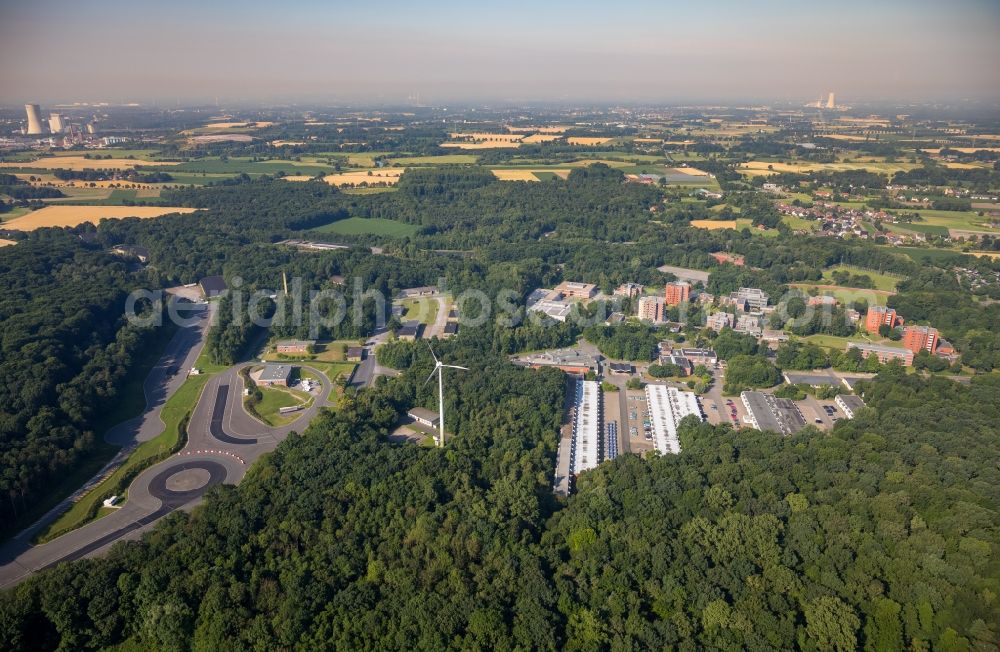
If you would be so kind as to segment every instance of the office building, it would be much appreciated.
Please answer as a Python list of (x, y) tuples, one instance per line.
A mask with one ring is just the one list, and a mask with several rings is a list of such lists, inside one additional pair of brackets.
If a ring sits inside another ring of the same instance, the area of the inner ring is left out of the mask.
[(904, 366), (912, 366), (914, 355), (913, 351), (907, 349), (867, 343), (857, 342), (849, 342), (846, 350), (857, 349), (861, 352), (862, 357), (866, 359), (871, 355), (876, 355), (880, 363), (884, 364), (892, 360), (900, 360)]
[(849, 419), (853, 419), (859, 409), (866, 407), (864, 401), (859, 397), (855, 395), (846, 395), (840, 394), (835, 397), (835, 402)]
[(596, 467), (600, 462), (602, 422), (602, 397), (599, 383), (595, 381), (578, 380), (575, 384), (574, 409), (575, 414), (572, 428), (571, 461), (571, 473), (576, 474)]
[(753, 427), (759, 430), (776, 432), (783, 435), (792, 435), (805, 427), (806, 423), (804, 418), (795, 403), (789, 399), (777, 398), (771, 394), (757, 391), (743, 391), (741, 395), (741, 400), (745, 407)]

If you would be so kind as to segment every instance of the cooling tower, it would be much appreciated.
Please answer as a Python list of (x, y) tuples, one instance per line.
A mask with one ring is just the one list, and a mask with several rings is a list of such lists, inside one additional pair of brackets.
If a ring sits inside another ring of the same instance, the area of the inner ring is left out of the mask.
[(28, 121), (27, 134), (30, 135), (40, 135), (44, 133), (39, 104), (26, 104), (25, 107)]
[(49, 125), (51, 133), (56, 134), (61, 134), (64, 130), (64, 125), (63, 120), (61, 114), (57, 113), (50, 114)]
[(826, 104), (826, 108), (831, 109), (836, 108), (835, 100), (835, 96), (834, 92), (830, 92)]

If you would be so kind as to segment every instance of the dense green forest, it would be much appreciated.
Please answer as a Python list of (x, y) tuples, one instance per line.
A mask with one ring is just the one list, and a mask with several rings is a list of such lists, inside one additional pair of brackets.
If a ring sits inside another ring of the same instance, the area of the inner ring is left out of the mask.
[(103, 432), (94, 432), (102, 414), (113, 405), (134, 359), (156, 339), (156, 329), (128, 326), (123, 317), (123, 308), (131, 279), (123, 261), (63, 231), (52, 228), (4, 250), (0, 258), (0, 346), (0, 488), (0, 534), (11, 534), (21, 515), (32, 510), (57, 481), (92, 454)]
[(440, 344), (444, 359), (472, 365), (476, 373), (456, 376), (448, 398), (457, 433), (447, 450), (388, 444), (382, 439), (405, 406), (434, 403), (433, 391), (420, 385), (431, 361), (420, 345), (410, 345), (414, 366), (401, 378), (350, 398), (256, 467), (238, 488), (219, 487), (194, 515), (175, 513), (140, 543), (119, 544), (106, 559), (70, 564), (45, 572), (0, 598), (0, 637), (9, 649), (98, 648), (128, 641), (128, 649), (331, 647), (358, 649), (573, 649), (686, 647), (840, 649), (988, 649), (997, 643), (999, 577), (991, 550), (997, 545), (999, 381), (989, 376), (968, 385), (901, 375), (881, 376), (864, 391), (871, 409), (826, 435), (810, 428), (792, 438), (686, 422), (681, 433), (683, 454), (644, 459), (627, 454), (580, 477), (577, 493), (562, 507), (548, 493), (563, 386), (559, 372), (518, 370), (479, 352), (482, 342)]
[[(104, 559), (60, 565), (0, 596), (0, 647), (15, 649), (97, 649), (124, 643), (123, 649), (311, 648), (384, 649), (649, 649), (653, 648), (990, 649), (998, 645), (997, 469), (1000, 380), (986, 373), (965, 386), (948, 379), (900, 375), (898, 367), (793, 342), (777, 352), (779, 369), (832, 367), (880, 372), (862, 392), (870, 409), (826, 435), (810, 428), (792, 438), (685, 422), (680, 456), (623, 456), (583, 475), (568, 502), (554, 500), (550, 488), (564, 389), (562, 374), (514, 368), (505, 356), (520, 351), (571, 345), (583, 334), (614, 358), (653, 359), (661, 333), (645, 326), (540, 325), (525, 317), (524, 298), (533, 289), (575, 279), (609, 289), (626, 280), (657, 285), (671, 278), (655, 269), (666, 263), (710, 270), (707, 289), (718, 296), (749, 285), (781, 297), (790, 282), (818, 281), (826, 267), (843, 263), (907, 276), (889, 302), (910, 322), (935, 324), (957, 347), (966, 365), (985, 372), (1000, 366), (997, 305), (962, 287), (952, 270), (917, 263), (865, 242), (820, 241), (783, 231), (765, 245), (749, 231), (691, 229), (686, 222), (709, 211), (666, 202), (655, 188), (622, 183), (621, 172), (597, 166), (536, 184), (503, 183), (479, 168), (409, 171), (392, 194), (349, 195), (321, 183), (242, 178), (213, 187), (165, 191), (164, 201), (205, 210), (151, 220), (124, 219), (70, 230), (42, 229), (1, 250), (0, 429), (4, 524), (25, 510), (96, 446), (95, 415), (112, 405), (134, 357), (157, 333), (126, 326), (120, 316), (126, 292), (136, 287), (161, 288), (219, 273), (246, 293), (280, 287), (282, 271), (308, 292), (342, 292), (346, 310), (361, 319), (320, 326), (333, 304), (295, 324), (288, 304), (262, 304), (278, 317), (271, 333), (284, 337), (359, 337), (369, 334), (386, 309), (369, 291), (392, 297), (400, 288), (442, 283), (451, 291), (511, 289), (514, 311), (435, 345), (445, 360), (474, 369), (448, 380), (448, 428), (456, 433), (445, 450), (387, 443), (385, 436), (406, 408), (437, 404), (426, 346), (395, 342), (378, 351), (379, 362), (405, 370), (402, 376), (346, 398), (251, 469), (239, 487), (216, 487), (201, 509), (169, 516), (142, 541), (118, 546)], [(780, 380), (756, 339), (725, 330), (717, 336), (694, 325), (681, 336), (716, 348), (737, 385), (768, 385)], [(350, 249), (306, 253), (278, 243), (287, 238), (330, 239), (313, 228), (351, 216), (382, 217), (420, 226), (412, 237), (338, 236)], [(209, 352), (217, 362), (232, 363), (259, 332), (225, 318), (210, 331)], [(106, 251), (121, 242), (149, 248), (150, 265), (138, 269)], [(741, 253), (747, 266), (718, 265), (710, 252)], [(817, 321), (798, 333), (833, 332)], [(769, 220), (769, 213), (746, 199), (746, 208)]]

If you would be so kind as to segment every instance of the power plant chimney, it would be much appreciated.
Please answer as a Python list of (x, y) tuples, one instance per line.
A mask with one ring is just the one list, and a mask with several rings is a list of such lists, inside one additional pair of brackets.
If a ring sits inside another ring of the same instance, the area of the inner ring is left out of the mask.
[(30, 135), (42, 135), (44, 132), (39, 104), (26, 104), (25, 107), (28, 121), (27, 134)]
[(836, 108), (835, 100), (835, 96), (834, 92), (830, 92), (826, 104), (826, 108), (832, 109)]

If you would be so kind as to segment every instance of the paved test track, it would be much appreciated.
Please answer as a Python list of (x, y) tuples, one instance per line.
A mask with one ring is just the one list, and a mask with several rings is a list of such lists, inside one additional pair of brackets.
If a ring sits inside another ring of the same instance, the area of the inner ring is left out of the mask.
[[(118, 510), (42, 545), (30, 546), (26, 537), (14, 540), (0, 551), (0, 587), (9, 587), (21, 582), (33, 573), (58, 563), (100, 554), (116, 541), (135, 537), (169, 512), (194, 505), (211, 487), (222, 483), (235, 484), (241, 480), (248, 465), (264, 454), (271, 451), (294, 430), (301, 431), (328, 401), (333, 386), (325, 376), (307, 365), (303, 367), (316, 373), (323, 387), (310, 406), (294, 422), (278, 427), (271, 427), (250, 416), (242, 407), (243, 381), (238, 372), (249, 363), (232, 367), (212, 378), (205, 387), (188, 424), (188, 442), (180, 453), (142, 472), (129, 486), (129, 500)], [(190, 469), (201, 469), (209, 473), (208, 481), (197, 488), (181, 491), (167, 489), (169, 477)]]
[[(138, 530), (154, 522), (169, 513), (199, 498), (212, 487), (221, 483), (226, 479), (227, 469), (217, 462), (208, 460), (193, 460), (171, 465), (156, 475), (150, 482), (149, 493), (161, 501), (161, 505), (157, 510), (91, 542), (46, 565), (83, 558), (89, 554), (100, 549), (134, 531)], [(167, 479), (176, 474), (189, 469), (203, 469), (209, 473), (209, 480), (202, 486), (186, 491), (175, 491), (167, 488)]]

